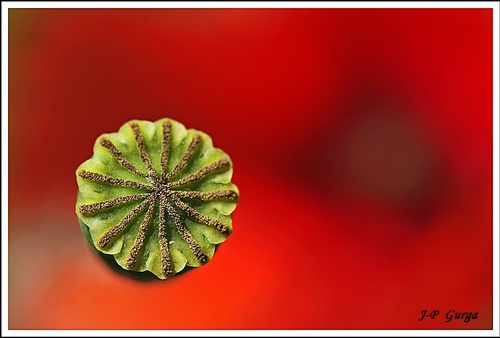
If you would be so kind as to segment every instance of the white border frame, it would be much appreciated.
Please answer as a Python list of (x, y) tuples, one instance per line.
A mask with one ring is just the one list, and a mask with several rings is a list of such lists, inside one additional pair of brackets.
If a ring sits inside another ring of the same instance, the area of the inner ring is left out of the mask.
[[(499, 38), (499, 2), (493, 2), (301, 2), (153, 2), (24, 2), (1, 2), (2, 40), (2, 114), (1, 153), (2, 165), (1, 178), (2, 188), (1, 193), (2, 201), (1, 206), (2, 234), (1, 238), (2, 268), (2, 284), (1, 291), (2, 299), (1, 332), (2, 336), (49, 336), (53, 337), (66, 336), (155, 336), (173, 335), (178, 336), (278, 336), (377, 336), (382, 337), (423, 336), (474, 336), (499, 337), (499, 331), (499, 238), (499, 146)], [(8, 8), (489, 8), (493, 9), (493, 242), (493, 330), (221, 330), (149, 330), (145, 331), (115, 330), (54, 330), (8, 330), (8, 323), (8, 257), (8, 108)]]

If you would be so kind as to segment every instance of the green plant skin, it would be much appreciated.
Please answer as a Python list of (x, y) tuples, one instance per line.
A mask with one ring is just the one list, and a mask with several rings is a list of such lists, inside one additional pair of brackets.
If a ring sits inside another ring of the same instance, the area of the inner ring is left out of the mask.
[[(138, 171), (147, 174), (148, 168), (138, 149), (137, 140), (131, 124), (135, 123), (139, 127), (145, 149), (156, 178), (162, 178), (162, 143), (164, 126), (166, 122), (170, 123), (169, 154), (165, 172), (170, 173), (182, 159), (195, 135), (199, 135), (201, 140), (185, 166), (167, 181), (172, 182), (181, 180), (217, 161), (228, 161), (228, 166), (210, 172), (201, 178), (170, 189), (186, 191), (206, 192), (231, 190), (239, 196), (238, 188), (231, 182), (232, 170), (232, 163), (227, 154), (221, 150), (213, 147), (211, 138), (203, 132), (191, 129), (187, 130), (182, 124), (171, 119), (162, 119), (155, 122), (133, 120), (123, 125), (117, 133), (103, 134), (95, 142), (93, 156), (79, 166), (76, 172), (79, 189), (76, 206), (76, 211), (83, 232), (86, 238), (105, 260), (116, 267), (140, 278), (151, 275), (161, 279), (166, 279), (181, 272), (188, 267), (198, 267), (202, 264), (179, 231), (173, 217), (163, 209), (165, 216), (165, 231), (173, 274), (167, 276), (162, 269), (162, 251), (159, 234), (160, 223), (159, 218), (160, 209), (158, 201), (154, 202), (150, 221), (145, 234), (144, 241), (133, 267), (127, 266), (126, 262), (139, 234), (141, 225), (146, 216), (148, 206), (136, 214), (118, 234), (104, 247), (99, 245), (99, 240), (145, 199), (139, 199), (91, 212), (82, 213), (82, 207), (123, 196), (150, 193), (147, 189), (100, 182), (80, 176), (83, 170), (115, 178), (132, 181), (151, 186), (153, 182), (146, 177), (140, 176), (123, 166), (109, 148), (103, 146), (103, 139), (109, 140)], [(194, 198), (181, 198), (181, 200), (197, 212), (221, 223), (230, 230), (224, 235), (218, 228), (192, 218), (186, 210), (176, 207), (176, 212), (184, 225), (209, 259), (213, 257), (217, 245), (223, 242), (232, 231), (232, 222), (231, 215), (237, 205), (237, 199), (218, 198), (207, 200), (201, 200)], [(170, 200), (170, 204), (174, 206), (174, 201)]]

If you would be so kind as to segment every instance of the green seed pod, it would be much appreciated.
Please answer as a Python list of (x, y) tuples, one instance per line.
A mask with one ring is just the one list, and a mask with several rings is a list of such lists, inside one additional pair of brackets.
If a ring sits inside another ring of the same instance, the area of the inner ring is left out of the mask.
[(83, 232), (89, 241), (108, 263), (112, 257), (121, 269), (135, 275), (154, 275), (161, 279), (166, 279), (180, 272), (186, 267), (197, 267), (206, 263), (212, 258), (217, 245), (225, 240), (232, 232), (231, 216), (239, 197), (238, 188), (231, 182), (232, 172), (232, 163), (228, 155), (221, 150), (213, 147), (211, 138), (205, 133), (191, 129), (187, 130), (181, 123), (166, 118), (155, 122), (133, 120), (123, 125), (117, 133), (103, 134), (95, 142), (93, 156), (79, 166), (76, 172), (79, 189), (76, 206), (76, 210)]

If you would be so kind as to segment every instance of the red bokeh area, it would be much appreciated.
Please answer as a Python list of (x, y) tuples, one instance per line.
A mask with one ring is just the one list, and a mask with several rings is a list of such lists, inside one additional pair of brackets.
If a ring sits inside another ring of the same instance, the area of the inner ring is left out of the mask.
[[(492, 9), (10, 9), (9, 22), (9, 329), (492, 329), (492, 52)], [(242, 195), (233, 216), (234, 231), (207, 265), (167, 281), (138, 282), (114, 273), (91, 251), (80, 231), (74, 208), (77, 190), (75, 171), (80, 163), (92, 156), (93, 141), (102, 133), (114, 132), (129, 119), (156, 120), (166, 116), (211, 135), (215, 145), (228, 153), (234, 162), (234, 180)], [(477, 313), (477, 320), (445, 318), (449, 311)], [(439, 316), (418, 321), (424, 311), (440, 310)]]

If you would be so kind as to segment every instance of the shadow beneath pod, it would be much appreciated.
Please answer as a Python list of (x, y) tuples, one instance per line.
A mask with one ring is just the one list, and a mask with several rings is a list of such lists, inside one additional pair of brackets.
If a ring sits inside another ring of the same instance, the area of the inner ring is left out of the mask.
[[(144, 282), (163, 281), (151, 272), (147, 271), (142, 272), (127, 270), (123, 269), (116, 261), (113, 255), (104, 254), (97, 249), (94, 244), (88, 226), (80, 220), (79, 221), (80, 227), (87, 241), (93, 249), (102, 259), (106, 264), (109, 267), (116, 273), (122, 276), (127, 277), (140, 282)], [(177, 277), (195, 268), (193, 267), (186, 266), (183, 270), (178, 272), (173, 276), (169, 278)], [(215, 252), (218, 248), (218, 244), (215, 248)]]

